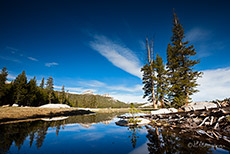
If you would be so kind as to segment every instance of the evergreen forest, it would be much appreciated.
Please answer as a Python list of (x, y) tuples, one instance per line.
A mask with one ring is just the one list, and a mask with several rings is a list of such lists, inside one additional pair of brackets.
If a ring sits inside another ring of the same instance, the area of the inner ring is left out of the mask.
[[(61, 91), (54, 91), (53, 77), (49, 77), (45, 83), (44, 77), (39, 85), (37, 85), (36, 77), (28, 81), (25, 71), (24, 71), (16, 77), (16, 79), (10, 82), (7, 82), (8, 71), (5, 66), (1, 71), (0, 78), (0, 106), (4, 105), (8, 105), (12, 106), (13, 104), (17, 104), (20, 106), (33, 106), (35, 107), (50, 103), (59, 104), (66, 104), (73, 107), (79, 107), (102, 108), (116, 108), (129, 107), (130, 105), (120, 101), (116, 100), (111, 97), (107, 97), (99, 95), (91, 94), (72, 94), (65, 92), (64, 85), (62, 87)], [(134, 103), (136, 107), (141, 104)]]

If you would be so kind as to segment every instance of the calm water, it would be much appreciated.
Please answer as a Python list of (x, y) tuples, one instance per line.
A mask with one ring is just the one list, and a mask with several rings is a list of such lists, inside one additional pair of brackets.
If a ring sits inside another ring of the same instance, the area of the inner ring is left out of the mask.
[(75, 153), (82, 154), (88, 153), (109, 154), (117, 153), (116, 154), (128, 153), (132, 154), (159, 153), (202, 153), (229, 153), (230, 147), (229, 143), (215, 143), (208, 140), (200, 139), (196, 139), (193, 134), (189, 132), (186, 136), (179, 135), (180, 130), (166, 130), (149, 127), (148, 129), (146, 126), (136, 128), (132, 127), (124, 127), (116, 126), (115, 121), (118, 121), (115, 114), (98, 114), (96, 115), (74, 116), (62, 121), (51, 122), (39, 121), (12, 124), (0, 125), (0, 153), (27, 154), (47, 153), (62, 154), (71, 154)]

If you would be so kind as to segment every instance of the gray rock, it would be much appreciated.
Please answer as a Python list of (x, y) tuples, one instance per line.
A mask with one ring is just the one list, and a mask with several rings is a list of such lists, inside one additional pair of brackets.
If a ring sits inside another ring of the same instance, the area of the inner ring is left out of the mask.
[(120, 120), (114, 123), (118, 124), (116, 125), (123, 126), (127, 126), (128, 125), (128, 121), (126, 120)]
[(193, 102), (187, 105), (184, 105), (182, 108), (186, 111), (193, 111), (206, 109), (206, 110), (214, 108), (218, 108), (218, 105), (214, 103), (210, 102)]

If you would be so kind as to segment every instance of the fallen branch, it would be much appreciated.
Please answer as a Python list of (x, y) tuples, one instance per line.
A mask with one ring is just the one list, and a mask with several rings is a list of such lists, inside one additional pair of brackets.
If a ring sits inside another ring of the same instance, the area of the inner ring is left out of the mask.
[(215, 139), (213, 137), (204, 131), (205, 134), (209, 137)]
[(219, 140), (219, 136), (214, 133), (216, 132), (212, 131), (213, 135), (218, 139), (216, 140)]
[(209, 120), (209, 117), (206, 117), (203, 121), (199, 126), (199, 127), (203, 125), (208, 118)]
[(217, 122), (214, 128), (215, 129), (217, 129), (218, 125), (219, 127), (219, 122), (224, 118), (226, 117), (224, 116), (220, 117), (217, 121)]
[(213, 123), (214, 118), (215, 117), (211, 116), (211, 120), (210, 125), (214, 124)]
[(223, 138), (224, 140), (230, 143), (230, 140), (229, 140), (225, 138)]

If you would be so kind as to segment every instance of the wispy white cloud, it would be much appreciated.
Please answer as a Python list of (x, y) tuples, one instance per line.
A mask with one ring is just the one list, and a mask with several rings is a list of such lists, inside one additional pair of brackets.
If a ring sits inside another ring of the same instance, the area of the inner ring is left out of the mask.
[(142, 91), (142, 89), (143, 85), (139, 84), (133, 86), (117, 85), (109, 85), (103, 82), (95, 80), (90, 80), (86, 81), (80, 81), (79, 83), (81, 86), (88, 87), (98, 88), (103, 87), (101, 88), (106, 89), (112, 91), (116, 91), (131, 92), (138, 92)]
[(196, 56), (199, 58), (202, 58), (207, 57), (213, 55), (216, 51), (220, 51), (219, 52), (225, 49), (226, 47), (227, 41), (226, 43), (223, 41), (213, 41), (214, 34), (210, 31), (206, 29), (198, 28), (200, 27), (195, 27), (188, 31), (185, 35), (185, 40), (190, 42), (195, 45), (195, 47), (197, 54)]
[(80, 81), (77, 83), (83, 86), (96, 87), (101, 87), (107, 85), (105, 83), (95, 80), (90, 80), (86, 81)]
[(7, 79), (13, 80), (17, 77), (14, 75), (9, 73), (7, 77)]
[(198, 84), (200, 85), (198, 88), (199, 92), (193, 95), (192, 98), (195, 101), (205, 101), (228, 98), (230, 97), (230, 68), (220, 68), (222, 69), (207, 70), (203, 71), (203, 77), (198, 79)]
[[(80, 87), (64, 87), (66, 92), (67, 90), (69, 93), (78, 94), (85, 93), (87, 91), (96, 92), (97, 90), (96, 89), (92, 89)], [(57, 90), (61, 90), (62, 88), (62, 86), (55, 86), (53, 87)]]
[(34, 61), (39, 61), (35, 58), (31, 57), (27, 57), (28, 59)]
[[(16, 73), (10, 71), (10, 73), (8, 70), (8, 74), (7, 79), (10, 80), (15, 80), (18, 75), (19, 74), (20, 74), (19, 72), (16, 76)], [(28, 75), (26, 73), (27, 81), (28, 81), (34, 78), (34, 76)], [(39, 83), (38, 81), (37, 83)]]
[(131, 92), (135, 92), (142, 91), (142, 87), (144, 86), (138, 84), (137, 85), (129, 87), (120, 85), (114, 86), (109, 86), (107, 85), (104, 87), (110, 90), (120, 91)]
[(20, 50), (18, 49), (13, 47), (7, 46), (4, 48), (11, 53), (14, 54), (18, 52)]
[(59, 65), (58, 63), (54, 62), (50, 63), (45, 63), (45, 66), (49, 67)]
[(204, 40), (208, 40), (210, 37), (211, 33), (210, 31), (199, 28), (195, 27), (197, 28), (194, 28), (188, 31), (185, 35), (185, 39), (189, 41), (195, 42)]
[(198, 58), (202, 58), (207, 57), (211, 55), (212, 55), (210, 46), (208, 44), (202, 43), (204, 44), (199, 44), (197, 48), (197, 54)]
[(94, 35), (94, 39), (91, 43), (90, 41), (90, 46), (95, 50), (99, 52), (100, 54), (106, 58), (115, 66), (131, 74), (140, 78), (142, 77), (142, 75), (140, 71), (141, 69), (140, 61), (139, 60), (133, 52), (128, 48), (118, 43), (114, 42), (110, 40), (104, 36), (100, 35)]
[(202, 41), (198, 43), (197, 44), (197, 48), (196, 46), (197, 52), (198, 59), (199, 58), (201, 58), (210, 56), (214, 54), (218, 51), (219, 53), (223, 51), (224, 51), (224, 48), (225, 50), (227, 46), (225, 45), (229, 43), (225, 42), (227, 43), (221, 41), (213, 42), (208, 42)]
[[(115, 99), (125, 102), (146, 102), (146, 100), (141, 97), (143, 97), (143, 93), (142, 86), (143, 85), (139, 84), (129, 86), (125, 85), (109, 85), (106, 83), (100, 81), (94, 80), (86, 80), (88, 81), (84, 81), (76, 82), (80, 85), (79, 86), (73, 87), (69, 87), (65, 86), (65, 90), (67, 90), (70, 92), (68, 93), (79, 94), (91, 91), (95, 94), (102, 94), (107, 93), (112, 97)], [(55, 86), (56, 91), (57, 90), (61, 90), (62, 86)]]
[(137, 95), (133, 94), (128, 94), (116, 93), (118, 94), (114, 93), (116, 94), (111, 94), (110, 96), (117, 100), (118, 100), (128, 103), (134, 102), (143, 103), (148, 101), (145, 99), (143, 99), (143, 95), (141, 94)]
[(141, 50), (146, 50), (146, 45), (144, 41), (143, 40), (139, 40), (138, 42)]
[(12, 57), (4, 56), (0, 56), (1, 59), (14, 62), (19, 63), (21, 63), (21, 61)]
[[(74, 92), (82, 92), (86, 89), (84, 89), (80, 87), (64, 87), (65, 89), (66, 90)], [(61, 90), (62, 88), (62, 86), (54, 86), (54, 88), (58, 89), (56, 90)]]
[(17, 52), (19, 49), (15, 49), (17, 48), (7, 46), (6, 49), (9, 50)]

